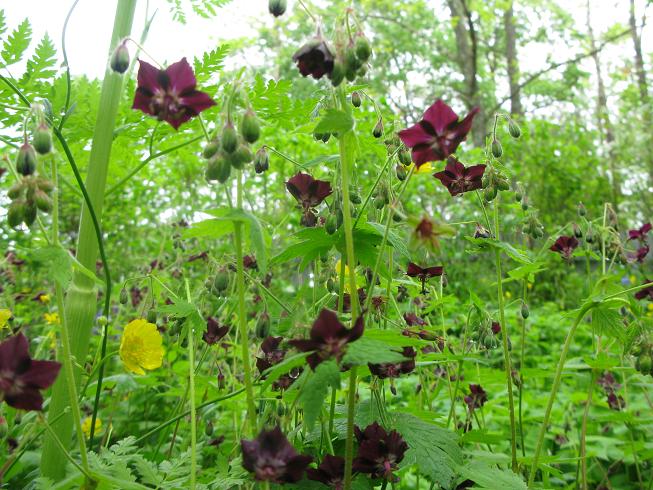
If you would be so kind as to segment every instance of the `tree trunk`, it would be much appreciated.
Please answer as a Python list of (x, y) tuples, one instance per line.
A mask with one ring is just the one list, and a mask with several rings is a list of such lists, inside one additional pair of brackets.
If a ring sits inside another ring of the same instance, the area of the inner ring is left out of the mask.
[(456, 39), (457, 53), (457, 62), (463, 75), (465, 88), (464, 93), (465, 102), (468, 110), (478, 106), (480, 110), (476, 117), (472, 130), (472, 137), (475, 146), (483, 146), (485, 142), (487, 115), (480, 103), (480, 97), (477, 74), (478, 58), (478, 42), (473, 21), (465, 0), (446, 0), (450, 9)]
[(602, 72), (599, 52), (596, 48), (596, 42), (593, 29), (591, 23), (591, 13), (590, 0), (587, 0), (586, 4), (587, 14), (587, 25), (588, 33), (597, 79), (597, 88), (598, 92), (597, 96), (596, 115), (599, 132), (602, 142), (607, 149), (612, 193), (612, 201), (615, 211), (618, 211), (618, 207), (621, 196), (621, 181), (616, 164), (616, 157), (614, 145), (615, 138), (607, 106), (607, 97)]
[(635, 65), (639, 90), (641, 99), (644, 104), (648, 105), (649, 99), (649, 95), (641, 44), (641, 36), (637, 28), (635, 8), (635, 0), (630, 0), (630, 11), (629, 22), (635, 55)]
[(516, 32), (513, 7), (514, 2), (512, 0), (504, 13), (505, 51), (506, 62), (510, 93), (510, 99), (511, 107), (510, 111), (512, 115), (520, 116), (523, 115), (523, 108), (521, 103), (519, 83), (519, 65), (517, 55), (517, 51)]

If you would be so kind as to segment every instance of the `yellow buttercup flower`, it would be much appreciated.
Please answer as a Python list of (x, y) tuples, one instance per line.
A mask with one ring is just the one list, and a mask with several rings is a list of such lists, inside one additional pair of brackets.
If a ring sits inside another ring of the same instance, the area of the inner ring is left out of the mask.
[(156, 325), (149, 323), (144, 319), (136, 319), (129, 323), (125, 328), (123, 333), (119, 352), (122, 360), (128, 370), (136, 374), (145, 374), (145, 370), (152, 370), (161, 366), (164, 353), (162, 342), (162, 337), (157, 329)]
[(49, 304), (51, 299), (50, 295), (46, 294), (40, 294), (38, 298), (39, 301), (44, 304)]
[[(433, 170), (432, 162), (426, 162), (413, 171), (414, 174), (430, 174), (434, 171)], [(415, 163), (411, 163), (410, 165), (406, 167), (407, 172), (408, 172), (415, 167)]]
[(12, 312), (8, 309), (0, 309), (0, 329), (4, 328), (12, 317)]
[(653, 303), (649, 303), (647, 307), (647, 309), (651, 312), (653, 312)]
[(511, 292), (509, 291), (505, 291), (504, 295), (506, 299), (510, 299), (512, 296)]
[[(92, 417), (86, 417), (82, 422), (82, 432), (85, 434), (86, 438), (90, 438), (90, 432), (92, 420)], [(94, 433), (97, 434), (101, 431), (102, 423), (99, 418), (96, 418), (95, 423), (95, 428)]]
[[(349, 265), (345, 265), (345, 290), (346, 292), (350, 292), (350, 270), (348, 266)], [(336, 264), (336, 274), (339, 281), (340, 278), (340, 274), (342, 265), (340, 260), (338, 260)]]
[(49, 325), (53, 325), (58, 324), (60, 323), (60, 319), (58, 313), (54, 312), (55, 313), (46, 313), (44, 314), (44, 318)]

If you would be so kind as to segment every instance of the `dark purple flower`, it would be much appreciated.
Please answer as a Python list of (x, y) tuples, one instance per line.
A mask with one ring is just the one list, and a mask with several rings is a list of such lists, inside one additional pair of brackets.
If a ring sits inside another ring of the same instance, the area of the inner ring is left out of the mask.
[[(647, 287), (642, 289), (635, 293), (635, 298), (639, 300), (643, 299), (648, 298), (649, 301), (653, 301), (653, 285)], [(650, 279), (645, 279), (644, 283), (641, 285), (652, 283), (653, 281), (649, 280)]]
[(320, 482), (332, 489), (339, 490), (344, 489), (344, 477), (345, 461), (343, 457), (330, 455), (326, 454), (317, 469), (309, 468), (307, 470), (307, 479)]
[(492, 322), (491, 327), (491, 329), (494, 335), (498, 335), (501, 331), (501, 325), (497, 322)]
[(247, 255), (243, 257), (243, 267), (246, 269), (258, 269), (258, 266), (257, 261), (254, 255)]
[[(280, 347), (283, 337), (276, 337), (268, 336), (263, 341), (261, 345), (261, 349), (263, 352), (263, 357), (257, 357), (256, 364), (258, 371), (262, 373), (273, 366), (281, 362), (284, 358), (286, 354), (286, 351)], [(298, 376), (291, 376), (290, 373), (286, 373), (278, 378), (272, 385), (274, 390), (287, 389), (295, 380)]]
[(304, 226), (311, 227), (316, 226), (317, 220), (313, 209), (320, 204), (333, 192), (329, 182), (314, 179), (311, 175), (300, 172), (286, 182), (286, 188), (298, 202), (302, 206), (304, 214), (301, 221)]
[(330, 76), (333, 70), (334, 64), (334, 57), (324, 39), (319, 35), (303, 46), (294, 54), (292, 59), (297, 65), (300, 72), (304, 77), (311, 76), (316, 79), (322, 78), (325, 74)]
[(433, 174), (448, 190), (452, 196), (479, 189), (482, 187), (482, 179), (486, 166), (481, 164), (466, 167), (457, 159), (453, 156), (449, 156), (444, 170)]
[(607, 396), (607, 402), (610, 409), (617, 411), (619, 411), (625, 408), (625, 401), (623, 397), (614, 393), (615, 392), (610, 392)]
[(279, 484), (288, 483), (296, 483), (301, 479), (306, 468), (312, 460), (311, 456), (299, 455), (278, 426), (269, 431), (262, 430), (255, 440), (241, 440), (241, 445), (243, 460), (242, 464), (245, 469), (253, 473), (256, 479), (260, 481), (268, 481)]
[(641, 227), (637, 229), (628, 230), (629, 240), (634, 240), (636, 239), (642, 241), (646, 239), (648, 233), (653, 227), (650, 223), (645, 223)]
[(308, 364), (314, 369), (323, 361), (334, 358), (339, 362), (345, 354), (347, 344), (360, 338), (363, 334), (364, 329), (363, 316), (359, 316), (351, 329), (347, 329), (339, 320), (335, 312), (323, 308), (318, 317), (311, 328), (310, 339), (296, 339), (288, 342), (302, 352), (315, 351), (307, 357)]
[(220, 341), (229, 332), (229, 327), (221, 325), (217, 319), (213, 317), (209, 317), (206, 322), (207, 328), (202, 337), (205, 342), (209, 345), (213, 345)]
[(388, 432), (375, 421), (363, 431), (356, 425), (354, 431), (359, 444), (357, 455), (353, 462), (353, 470), (362, 473), (369, 473), (372, 478), (382, 478), (391, 481), (395, 481), (394, 471), (398, 470), (398, 465), (403, 459), (408, 446), (400, 434), (395, 430)]
[[(343, 312), (347, 313), (351, 311), (351, 295), (345, 291), (343, 294)], [(358, 294), (358, 300), (359, 304), (363, 304), (367, 297), (366, 292), (364, 288), (358, 288), (357, 292)], [(336, 300), (336, 310), (338, 307), (339, 296)]]
[(556, 241), (550, 248), (551, 251), (558, 252), (563, 258), (567, 260), (571, 260), (572, 254), (579, 244), (578, 240), (572, 236), (560, 236)]
[(402, 375), (411, 373), (415, 368), (415, 363), (416, 351), (411, 347), (403, 347), (401, 353), (408, 360), (396, 363), (383, 363), (377, 364), (367, 363), (371, 373), (382, 379), (389, 378), (396, 378)]
[(408, 326), (422, 326), (427, 325), (427, 322), (412, 312), (407, 312), (409, 313), (404, 313), (403, 317)]
[(139, 59), (138, 83), (132, 108), (154, 116), (159, 120), (168, 122), (176, 130), (183, 123), (216, 104), (206, 93), (196, 90), (197, 81), (191, 67), (185, 58), (163, 69), (159, 69)]
[(406, 274), (410, 277), (417, 277), (421, 282), (422, 288), (421, 293), (426, 295), (425, 284), (426, 280), (432, 277), (442, 276), (443, 272), (443, 266), (435, 266), (423, 268), (419, 266), (414, 263), (410, 262), (407, 267), (407, 271)]
[(134, 286), (130, 288), (130, 296), (132, 307), (137, 307), (143, 299), (143, 295), (141, 289), (136, 286)]
[(470, 394), (464, 397), (464, 401), (467, 404), (470, 411), (473, 411), (474, 409), (482, 407), (488, 399), (486, 393), (483, 388), (479, 385), (475, 384), (470, 384)]
[(457, 147), (464, 140), (471, 129), (474, 116), (479, 112), (479, 108), (475, 108), (460, 122), (456, 113), (445, 103), (440, 98), (424, 112), (423, 119), (413, 126), (399, 132), (399, 136), (405, 146), (412, 149), (412, 159), (417, 168), (426, 162), (443, 160), (456, 151)]
[(412, 236), (413, 240), (433, 251), (438, 251), (440, 248), (439, 238), (443, 236), (451, 236), (456, 233), (452, 228), (446, 225), (437, 223), (431, 220), (428, 216), (424, 216), (414, 229)]
[(628, 258), (627, 256), (629, 262), (635, 262), (642, 263), (648, 254), (650, 250), (649, 245), (645, 244), (640, 247), (633, 253), (628, 253)]
[(53, 384), (61, 367), (60, 363), (53, 361), (32, 360), (28, 351), (28, 339), (21, 333), (0, 343), (0, 400), (4, 399), (9, 406), (19, 409), (28, 410), (42, 410), (43, 397), (40, 392)]
[(602, 376), (597, 379), (597, 384), (603, 387), (606, 392), (610, 392), (618, 390), (620, 388), (620, 384), (618, 384), (613, 374), (609, 372), (605, 372)]

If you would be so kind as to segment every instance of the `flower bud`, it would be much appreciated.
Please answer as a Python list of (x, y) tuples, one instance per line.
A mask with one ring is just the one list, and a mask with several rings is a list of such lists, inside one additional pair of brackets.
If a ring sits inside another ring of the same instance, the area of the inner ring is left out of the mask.
[(642, 374), (646, 375), (647, 374), (651, 374), (651, 370), (653, 367), (653, 360), (649, 354), (641, 354), (637, 359), (635, 366), (638, 371)]
[(381, 209), (386, 205), (386, 202), (383, 196), (379, 195), (377, 195), (374, 199), (373, 203), (375, 208), (380, 210)]
[(263, 312), (259, 317), (257, 321), (256, 328), (256, 334), (258, 338), (262, 339), (266, 338), (269, 334), (270, 330), (270, 318), (267, 312)]
[(221, 183), (225, 183), (228, 179), (230, 175), (231, 171), (231, 165), (230, 161), (225, 158), (219, 155), (214, 161), (215, 169), (215, 178)]
[(335, 60), (334, 62), (333, 69), (330, 75), (330, 79), (333, 86), (336, 87), (341, 84), (345, 77), (345, 68), (342, 62)]
[(218, 292), (222, 292), (226, 291), (229, 285), (229, 274), (224, 270), (218, 272), (215, 277), (213, 282), (213, 286)]
[(362, 99), (360, 93), (356, 91), (353, 91), (351, 95), (351, 102), (353, 106), (357, 108), (361, 106), (362, 102)]
[(336, 231), (338, 226), (336, 214), (330, 214), (327, 218), (326, 222), (325, 223), (325, 231), (330, 235), (334, 234)]
[(235, 152), (238, 146), (238, 135), (236, 130), (231, 122), (228, 122), (223, 128), (221, 138), (221, 145), (223, 150), (227, 153), (231, 153)]
[(590, 244), (591, 244), (595, 241), (595, 237), (593, 229), (589, 224), (586, 234), (585, 241)]
[(203, 158), (208, 159), (212, 158), (216, 155), (220, 148), (220, 144), (218, 140), (214, 139), (206, 144), (202, 152)]
[(246, 142), (251, 143), (255, 143), (259, 139), (260, 135), (260, 126), (255, 114), (251, 109), (248, 109), (243, 116), (240, 127), (240, 132)]
[(495, 198), (497, 194), (497, 190), (496, 186), (492, 185), (490, 185), (484, 189), (484, 199), (488, 202), (490, 202), (495, 199)]
[(122, 74), (126, 72), (129, 66), (130, 62), (130, 57), (129, 52), (126, 46), (126, 42), (122, 41), (117, 47), (114, 51), (111, 57), (110, 62), (110, 66), (113, 71)]
[(527, 211), (529, 207), (528, 199), (524, 196), (521, 201), (521, 207), (523, 211)]
[(236, 151), (232, 154), (227, 156), (231, 165), (237, 169), (243, 169), (245, 164), (250, 162), (253, 160), (254, 156), (250, 149), (245, 145), (240, 145)]
[(50, 193), (52, 192), (54, 188), (54, 184), (50, 180), (42, 178), (38, 178), (36, 183), (37, 183), (38, 188), (45, 192), (49, 194)]
[(210, 436), (213, 434), (214, 428), (213, 423), (210, 421), (208, 421), (205, 426), (205, 435)]
[(510, 185), (508, 180), (505, 176), (501, 175), (499, 175), (496, 180), (496, 184), (498, 188), (498, 190), (503, 191), (507, 191), (510, 189)]
[(491, 150), (492, 154), (495, 158), (499, 158), (502, 156), (503, 152), (501, 143), (495, 138), (492, 142), (491, 145)]
[(587, 212), (585, 207), (582, 202), (579, 202), (577, 210), (579, 216), (583, 217), (586, 216)]
[(383, 135), (383, 125), (382, 118), (379, 118), (373, 130), (373, 136), (378, 139), (379, 138)]
[(10, 227), (14, 228), (18, 226), (23, 222), (24, 210), (24, 200), (16, 200), (10, 204), (7, 214), (7, 220)]
[(528, 318), (530, 314), (528, 306), (525, 302), (522, 302), (520, 312), (523, 319), (527, 319)]
[(346, 78), (350, 81), (354, 81), (357, 75), (358, 70), (362, 64), (356, 55), (355, 49), (351, 45), (345, 49), (345, 72)]
[(11, 200), (13, 200), (17, 198), (22, 194), (23, 190), (23, 182), (19, 182), (15, 184), (8, 190), (7, 195)]
[(97, 318), (97, 322), (98, 326), (103, 327), (107, 325), (108, 324), (108, 320), (106, 316), (102, 315), (101, 315)]
[(396, 167), (396, 175), (398, 179), (398, 180), (403, 181), (407, 178), (407, 172), (405, 166), (399, 163)]
[(128, 300), (129, 300), (128, 291), (124, 288), (120, 290), (119, 301), (122, 305), (127, 304)]
[(371, 46), (369, 42), (363, 34), (360, 32), (356, 39), (355, 44), (355, 52), (357, 57), (361, 62), (365, 63), (370, 58), (371, 54)]
[(28, 227), (32, 225), (35, 221), (37, 216), (37, 207), (34, 201), (29, 200), (25, 202), (24, 208), (23, 221)]
[(269, 11), (273, 16), (278, 17), (284, 14), (286, 10), (287, 6), (287, 0), (269, 0)]
[(582, 238), (583, 234), (581, 229), (579, 225), (577, 223), (573, 223), (572, 226), (572, 230), (575, 237), (579, 239)]
[(34, 196), (34, 200), (38, 209), (44, 212), (48, 213), (52, 210), (53, 204), (52, 200), (46, 193), (39, 189), (37, 189)]
[(156, 324), (157, 320), (157, 315), (155, 310), (154, 309), (150, 309), (147, 313), (146, 319), (148, 323), (155, 324)]
[(323, 133), (315, 132), (313, 132), (313, 138), (317, 141), (321, 141), (323, 138)]
[(327, 143), (329, 140), (331, 136), (331, 133), (327, 132), (328, 133), (323, 133), (321, 138), (322, 142)]
[(35, 149), (39, 154), (44, 155), (49, 153), (52, 149), (52, 138), (51, 131), (45, 123), (40, 123), (34, 133), (33, 138), (33, 144)]
[(35, 172), (36, 168), (37, 160), (36, 152), (33, 146), (28, 143), (24, 143), (20, 148), (17, 156), (16, 163), (16, 171), (22, 175), (26, 176), (31, 175)]
[(404, 166), (408, 166), (412, 163), (412, 159), (410, 151), (407, 149), (403, 148), (399, 151), (398, 155), (398, 159)]
[(254, 157), (254, 167), (257, 174), (263, 173), (268, 170), (269, 166), (269, 156), (267, 151), (265, 147), (261, 147), (257, 152)]
[(509, 128), (509, 133), (512, 137), (516, 139), (520, 137), (521, 135), (521, 131), (518, 125), (511, 119), (509, 122), (508, 130)]

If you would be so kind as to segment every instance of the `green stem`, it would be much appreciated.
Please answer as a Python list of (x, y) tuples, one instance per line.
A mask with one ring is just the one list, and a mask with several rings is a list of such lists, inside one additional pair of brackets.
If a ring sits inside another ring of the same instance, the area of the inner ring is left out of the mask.
[[(238, 308), (238, 324), (241, 347), (241, 353), (244, 375), (244, 379), (247, 401), (247, 413), (250, 424), (250, 432), (253, 436), (257, 428), (257, 420), (252, 380), (247, 323), (247, 316), (245, 301), (245, 288), (243, 258), (243, 234), (241, 221), (234, 221), (234, 229), (236, 253)], [(242, 187), (242, 172), (238, 170), (237, 179), (237, 208), (242, 209), (243, 190)]]
[[(195, 363), (194, 342), (194, 321), (189, 322), (188, 337), (189, 374), (190, 417), (191, 431), (191, 463), (190, 486), (191, 490), (195, 489), (197, 465), (196, 444), (197, 444), (196, 423), (195, 379), (195, 371), (194, 367)], [(188, 280), (185, 280), (185, 284), (187, 300), (190, 304), (192, 301), (189, 284)]]
[[(102, 87), (97, 119), (88, 167), (86, 185), (80, 185), (84, 200), (77, 245), (77, 259), (87, 269), (94, 270), (98, 252), (100, 249), (107, 280), (105, 295), (105, 311), (110, 302), (110, 279), (104, 253), (99, 225), (102, 215), (103, 199), (117, 113), (122, 93), (123, 80), (121, 76), (107, 69)], [(71, 344), (71, 359), (84, 360), (88, 351), (91, 330), (96, 312), (96, 291), (94, 281), (76, 270), (67, 295), (65, 317), (68, 322)], [(53, 431), (44, 441), (41, 463), (42, 475), (58, 482), (65, 476), (64, 454), (58, 444), (67, 444), (71, 436), (72, 426), (70, 416), (65, 416), (54, 423), (54, 419), (64, 412), (73, 404), (78, 404), (76, 399), (71, 400), (64, 380), (60, 379), (55, 383), (48, 413)], [(111, 42), (107, 54), (116, 46), (119, 40), (129, 35), (137, 0), (118, 0)], [(72, 155), (61, 133), (53, 127), (56, 137), (62, 145), (76, 178), (82, 183)], [(74, 375), (77, 384), (80, 374), (78, 370)], [(95, 404), (94, 412), (98, 411)]]
[[(501, 254), (500, 249), (496, 249), (495, 255), (496, 259), (497, 285), (498, 302), (503, 348), (505, 373), (508, 396), (511, 436), (511, 450), (512, 470), (517, 473), (518, 469), (516, 447), (516, 431), (514, 402), (512, 386), (512, 374), (508, 335), (508, 330), (505, 318), (505, 314), (502, 279)], [(497, 240), (500, 240), (499, 214), (499, 197), (497, 196), (494, 206), (494, 220), (495, 236)]]
[(532, 461), (529, 477), (528, 487), (532, 488), (537, 471), (539, 459), (547, 430), (552, 408), (554, 402), (559, 388), (566, 359), (569, 349), (577, 328), (587, 312), (592, 308), (592, 304), (586, 304), (581, 308), (568, 333), (561, 351), (560, 358), (557, 365), (551, 392), (548, 399), (544, 417), (539, 433)]

